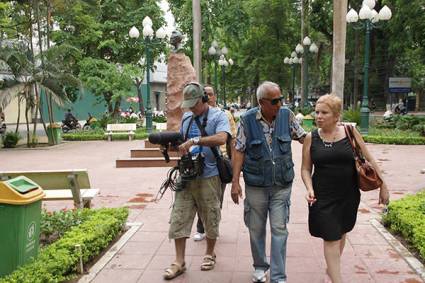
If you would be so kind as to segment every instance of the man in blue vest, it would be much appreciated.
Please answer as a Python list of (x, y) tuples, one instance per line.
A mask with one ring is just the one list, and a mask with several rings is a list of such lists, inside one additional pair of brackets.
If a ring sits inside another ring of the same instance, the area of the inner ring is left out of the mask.
[[(291, 147), (291, 140), (297, 140), (302, 143), (306, 134), (295, 118), (294, 113), (282, 105), (283, 96), (277, 83), (265, 81), (258, 87), (256, 95), (259, 106), (248, 110), (241, 118), (232, 160), (233, 172), (231, 195), (233, 201), (238, 204), (242, 194), (239, 178), (242, 170), (245, 184), (244, 221), (249, 230), (251, 250), (253, 260), (254, 272), (252, 278), (253, 282), (265, 282), (268, 270), (270, 267), (270, 283), (286, 283), (285, 265), (286, 261), (286, 247), (288, 234), (287, 227), (289, 216), (291, 188), (294, 175)], [(266, 236), (266, 225), (268, 215), (270, 220), (271, 232), (271, 249), (270, 266), (267, 259), (265, 250)]]
[[(194, 81), (185, 86), (183, 92), (184, 100), (181, 107), (191, 110), (183, 114), (180, 131), (186, 141), (177, 148), (182, 158), (186, 156), (195, 161), (199, 165), (190, 166), (187, 171), (192, 168), (196, 167), (196, 176), (192, 176), (184, 181), (183, 189), (176, 192), (170, 221), (169, 238), (175, 240), (176, 259), (164, 272), (164, 279), (170, 280), (186, 271), (185, 256), (186, 239), (189, 238), (195, 215), (197, 212), (204, 225), (206, 237), (206, 251), (200, 269), (204, 271), (212, 270), (215, 266), (216, 256), (214, 250), (219, 231), (219, 225), (221, 218), (220, 203), (221, 195), (221, 181), (217, 171), (216, 159), (210, 147), (224, 145), (228, 137), (231, 133), (228, 120), (224, 112), (217, 108), (209, 107), (208, 102), (208, 97), (201, 85)], [(184, 177), (180, 170), (180, 176)]]

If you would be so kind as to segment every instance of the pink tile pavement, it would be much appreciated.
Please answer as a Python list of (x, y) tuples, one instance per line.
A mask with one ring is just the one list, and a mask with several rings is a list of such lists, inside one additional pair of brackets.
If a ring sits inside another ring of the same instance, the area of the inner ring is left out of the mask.
[[(0, 170), (26, 170), (88, 168), (92, 186), (100, 189), (100, 195), (94, 199), (94, 207), (115, 207), (127, 205), (131, 208), (129, 222), (143, 222), (143, 225), (96, 277), (94, 282), (137, 282), (150, 283), (163, 282), (162, 271), (174, 260), (174, 244), (168, 240), (168, 223), (172, 198), (169, 191), (159, 203), (151, 202), (167, 172), (167, 168), (137, 168), (119, 169), (115, 168), (115, 158), (129, 157), (130, 149), (143, 147), (140, 141), (119, 141), (109, 142), (97, 141), (95, 142), (69, 142), (56, 147), (40, 150), (0, 150)], [(342, 269), (344, 282), (399, 282), (414, 283), (423, 281), (371, 225), (369, 219), (380, 209), (377, 205), (377, 192), (370, 192), (362, 195), (362, 204), (359, 211), (357, 225), (348, 237), (347, 246), (342, 259)], [(217, 265), (213, 271), (203, 272), (199, 268), (205, 249), (205, 242), (196, 242), (188, 239), (186, 263), (189, 271), (171, 282), (186, 283), (190, 282), (199, 283), (207, 282), (232, 283), (251, 282), (252, 261), (250, 255), (249, 236), (242, 219), (243, 205), (234, 205), (226, 193), (223, 206), (220, 236), (217, 245)], [(322, 252), (323, 246), (320, 239), (313, 238), (308, 234), (307, 219), (307, 208), (304, 199), (305, 190), (299, 175), (301, 145), (293, 143), (294, 160), (296, 164), (296, 176), (293, 187), (291, 214), (289, 230), (287, 269), (289, 283), (307, 283), (325, 282), (325, 263)], [(421, 156), (425, 156), (425, 146), (369, 145), (370, 149), (381, 165), (391, 189), (391, 198), (396, 199), (410, 193), (414, 193), (425, 187), (425, 175), (419, 172), (425, 165)], [(50, 202), (43, 205), (49, 209), (56, 209), (73, 206), (71, 202)]]

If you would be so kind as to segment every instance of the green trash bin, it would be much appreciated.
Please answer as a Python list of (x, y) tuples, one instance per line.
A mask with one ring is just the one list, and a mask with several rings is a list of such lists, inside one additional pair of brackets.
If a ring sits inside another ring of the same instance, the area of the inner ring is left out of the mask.
[(0, 225), (1, 229), (0, 238), (0, 277), (10, 274), (18, 267), (27, 262), (33, 257), (37, 256), (39, 248), (40, 227), (41, 213), (41, 203), (44, 193), (40, 186), (24, 176), (20, 176), (6, 181), (0, 182)]
[(309, 128), (313, 127), (313, 123), (314, 119), (311, 115), (306, 115), (305, 117), (304, 115), (303, 122), (303, 126), (309, 127)]
[(47, 126), (47, 130), (48, 140), (49, 144), (53, 145), (60, 144), (62, 140), (61, 134), (61, 130), (62, 131), (60, 126), (56, 124), (52, 124)]

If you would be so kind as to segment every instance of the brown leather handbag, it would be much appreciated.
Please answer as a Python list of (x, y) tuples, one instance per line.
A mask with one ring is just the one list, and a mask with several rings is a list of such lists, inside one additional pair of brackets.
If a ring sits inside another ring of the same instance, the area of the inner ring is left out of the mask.
[(358, 173), (358, 183), (360, 190), (365, 191), (369, 191), (374, 190), (380, 188), (383, 182), (374, 168), (371, 163), (367, 161), (362, 153), (360, 148), (359, 143), (356, 139), (353, 132), (353, 126), (349, 125), (344, 125), (344, 128), (353, 150), (355, 162), (355, 166)]

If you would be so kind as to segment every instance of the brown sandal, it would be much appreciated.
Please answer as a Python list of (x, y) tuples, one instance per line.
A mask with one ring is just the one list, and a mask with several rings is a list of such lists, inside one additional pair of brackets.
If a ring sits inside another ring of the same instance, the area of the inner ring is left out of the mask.
[(205, 255), (203, 259), (203, 261), (201, 265), (201, 270), (204, 271), (212, 270), (215, 266), (216, 260), (216, 255)]
[(176, 262), (175, 262), (171, 264), (171, 266), (166, 269), (163, 275), (163, 278), (167, 280), (169, 280), (173, 279), (182, 274), (186, 271), (185, 263), (184, 263), (181, 265)]

